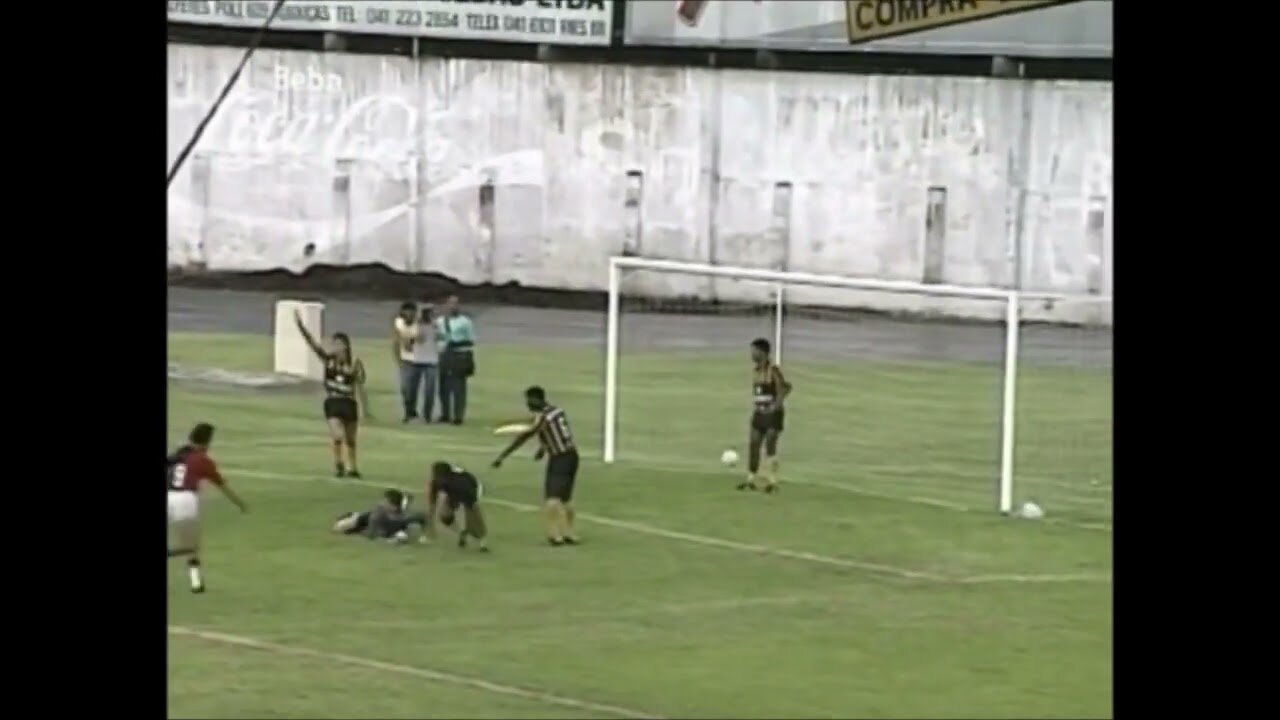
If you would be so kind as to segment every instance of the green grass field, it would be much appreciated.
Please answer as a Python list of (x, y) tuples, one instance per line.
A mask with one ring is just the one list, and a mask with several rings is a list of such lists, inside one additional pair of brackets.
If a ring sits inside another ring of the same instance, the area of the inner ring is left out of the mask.
[[(622, 369), (620, 463), (599, 463), (602, 360), (598, 349), (486, 345), (466, 427), (400, 426), (394, 376), (377, 340), (364, 342), (377, 420), (361, 430), (364, 484), (329, 479), (330, 457), (316, 394), (169, 382), (170, 445), (198, 420), (220, 427), (213, 454), (253, 509), (243, 517), (214, 491), (207, 494), (206, 595), (190, 596), (179, 562), (171, 563), (169, 711), (174, 717), (1110, 717), (1112, 698), (1111, 510), (1111, 390), (1109, 372), (1025, 367), (1020, 382), (1017, 497), (1044, 505), (1046, 522), (1011, 520), (994, 513), (1000, 378), (998, 368), (939, 363), (787, 362), (795, 388), (783, 444), (785, 490), (777, 497), (734, 492), (738, 475), (718, 466), (720, 450), (743, 447), (745, 378), (742, 353), (626, 354)], [(460, 553), (452, 544), (393, 547), (327, 534), (334, 515), (373, 504), (380, 486), (402, 486), (421, 493), (426, 466), (438, 458), (472, 467), (485, 481), (493, 554)], [(545, 548), (539, 514), (541, 468), (523, 452), (498, 471), (486, 466), (502, 445), (487, 428), (521, 417), (521, 390), (537, 381), (568, 411), (586, 453), (577, 491), (581, 548)], [(169, 359), (184, 366), (267, 372), (272, 358), (269, 337), (171, 334)]]

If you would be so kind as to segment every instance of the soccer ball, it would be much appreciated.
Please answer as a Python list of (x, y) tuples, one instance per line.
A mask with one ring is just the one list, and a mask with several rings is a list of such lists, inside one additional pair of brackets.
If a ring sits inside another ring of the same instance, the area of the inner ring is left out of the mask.
[(1034, 520), (1043, 518), (1045, 513), (1042, 508), (1033, 502), (1025, 502), (1020, 509), (1020, 516), (1025, 519), (1030, 519)]
[(727, 467), (735, 467), (739, 460), (739, 455), (732, 449), (725, 449), (721, 456), (721, 463)]

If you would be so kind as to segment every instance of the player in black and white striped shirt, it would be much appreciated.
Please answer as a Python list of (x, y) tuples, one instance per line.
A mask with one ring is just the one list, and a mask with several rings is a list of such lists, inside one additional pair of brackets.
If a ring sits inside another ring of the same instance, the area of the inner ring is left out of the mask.
[(545, 509), (548, 526), (548, 541), (552, 546), (575, 545), (579, 543), (574, 528), (575, 512), (571, 504), (580, 460), (574, 437), (564, 410), (548, 403), (543, 388), (534, 386), (527, 389), (525, 395), (527, 407), (535, 413), (533, 423), (529, 430), (519, 435), (492, 463), (495, 468), (530, 439), (536, 436), (541, 444), (535, 459), (547, 458), (544, 482)]

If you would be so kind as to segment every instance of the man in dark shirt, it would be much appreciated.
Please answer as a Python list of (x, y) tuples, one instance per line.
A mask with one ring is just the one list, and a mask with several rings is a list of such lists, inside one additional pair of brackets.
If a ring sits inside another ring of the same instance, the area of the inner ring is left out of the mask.
[(447, 527), (452, 527), (459, 507), (464, 511), (464, 524), (459, 530), (458, 547), (466, 547), (468, 535), (477, 541), (477, 547), (482, 552), (487, 552), (487, 530), (485, 520), (478, 502), (483, 493), (483, 487), (474, 475), (458, 466), (445, 462), (435, 462), (432, 467), (427, 491), (428, 495), (427, 524), (424, 528), (424, 537), (434, 537), (432, 522), (437, 518), (437, 507), (441, 507), (438, 514), (440, 522)]

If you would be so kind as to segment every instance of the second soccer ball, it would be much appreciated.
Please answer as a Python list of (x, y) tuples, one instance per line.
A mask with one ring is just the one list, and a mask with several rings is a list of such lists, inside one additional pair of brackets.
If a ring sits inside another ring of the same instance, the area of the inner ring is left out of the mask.
[(728, 467), (735, 467), (739, 460), (739, 457), (735, 450), (727, 449), (722, 453), (721, 460), (722, 464)]

